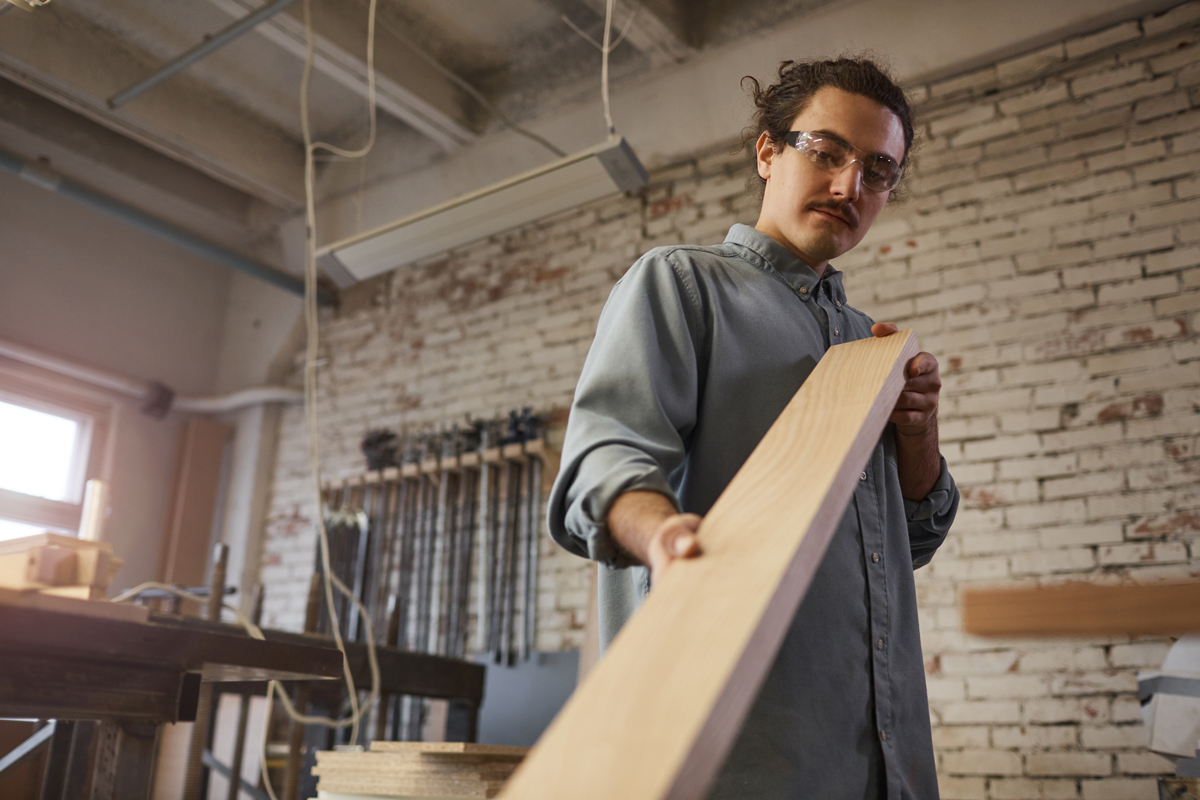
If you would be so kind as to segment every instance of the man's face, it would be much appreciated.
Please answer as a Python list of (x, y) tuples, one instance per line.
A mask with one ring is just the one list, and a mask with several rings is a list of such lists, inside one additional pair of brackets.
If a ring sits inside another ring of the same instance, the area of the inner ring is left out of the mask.
[[(853, 161), (840, 171), (822, 171), (795, 149), (781, 142), (778, 151), (764, 132), (756, 143), (758, 172), (766, 181), (763, 204), (756, 229), (776, 239), (821, 275), (827, 263), (858, 245), (886, 203), (890, 192), (876, 192), (861, 184), (862, 164)], [(795, 117), (790, 130), (828, 133), (867, 153), (885, 155), (901, 164), (905, 155), (904, 131), (897, 115), (872, 99), (826, 86), (814, 94), (807, 108)]]

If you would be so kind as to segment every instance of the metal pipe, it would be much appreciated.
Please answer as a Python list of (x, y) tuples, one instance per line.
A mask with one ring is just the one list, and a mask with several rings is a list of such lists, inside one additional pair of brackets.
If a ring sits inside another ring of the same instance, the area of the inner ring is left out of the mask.
[(236, 39), (262, 22), (293, 4), (296, 0), (276, 0), (276, 2), (265, 5), (236, 21), (215, 34), (206, 34), (203, 41), (164, 65), (156, 72), (135, 84), (117, 93), (107, 100), (107, 105), (114, 110), (121, 107), (146, 91)]
[[(195, 254), (234, 270), (242, 272), (300, 296), (305, 294), (304, 280), (200, 237), (175, 225), (58, 174), (40, 165), (29, 162), (11, 153), (0, 151), (0, 169), (50, 191), (63, 195)], [(334, 305), (336, 300), (326, 289), (318, 289), (318, 302), (323, 305)]]

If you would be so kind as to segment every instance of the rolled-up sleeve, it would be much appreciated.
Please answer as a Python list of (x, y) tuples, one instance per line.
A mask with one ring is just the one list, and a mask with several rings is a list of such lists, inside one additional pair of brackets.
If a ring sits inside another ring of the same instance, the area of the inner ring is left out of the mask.
[(948, 533), (955, 517), (959, 502), (959, 492), (953, 479), (948, 470), (945, 458), (940, 457), (940, 474), (933, 488), (925, 498), (919, 501), (904, 500), (909, 539), (914, 569), (928, 564)]
[(547, 520), (552, 537), (568, 551), (620, 568), (632, 562), (609, 533), (605, 519), (614, 501), (625, 491), (640, 490), (659, 492), (679, 506), (669, 477), (683, 466), (687, 439), (696, 422), (700, 378), (698, 351), (704, 339), (700, 306), (694, 277), (666, 254), (653, 251), (637, 262), (615, 286), (603, 311), (576, 390), (564, 440), (561, 467), (550, 496)]

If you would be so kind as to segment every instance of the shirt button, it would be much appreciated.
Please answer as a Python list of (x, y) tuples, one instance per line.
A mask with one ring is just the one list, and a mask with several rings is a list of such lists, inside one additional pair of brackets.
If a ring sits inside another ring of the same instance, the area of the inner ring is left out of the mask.
[(835, 300), (835, 307), (839, 309), (840, 309), (842, 304), (838, 301)]
[(887, 735), (886, 731), (880, 729), (879, 734), (879, 738), (884, 741), (886, 741), (887, 737)]
[(807, 290), (808, 291), (806, 287), (801, 286), (798, 291), (802, 294), (807, 294)]
[(839, 329), (836, 326), (833, 330), (834, 335), (839, 335), (840, 333)]
[(873, 563), (878, 563), (880, 559), (880, 557), (878, 553), (872, 553), (871, 555), (871, 559)]
[(882, 650), (884, 647), (884, 640), (881, 638), (876, 641), (876, 646), (878, 650)]
[(866, 471), (864, 471), (860, 473), (860, 481), (865, 481), (867, 476), (865, 472)]

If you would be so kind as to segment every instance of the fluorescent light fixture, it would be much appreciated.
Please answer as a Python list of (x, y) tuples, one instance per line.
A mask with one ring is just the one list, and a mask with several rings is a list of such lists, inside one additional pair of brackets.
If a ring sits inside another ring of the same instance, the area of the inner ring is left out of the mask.
[(319, 265), (340, 287), (564, 210), (613, 194), (636, 189), (648, 181), (647, 173), (623, 137), (615, 137), (604, 143), (379, 227), (320, 248), (317, 252)]

